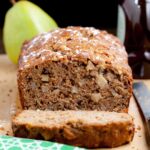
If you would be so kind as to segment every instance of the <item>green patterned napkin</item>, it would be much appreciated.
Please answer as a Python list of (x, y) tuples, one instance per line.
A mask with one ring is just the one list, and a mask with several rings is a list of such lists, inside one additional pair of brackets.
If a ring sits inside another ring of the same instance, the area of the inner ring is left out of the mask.
[(19, 138), (8, 136), (0, 136), (0, 150), (84, 150), (86, 149), (70, 146), (62, 144), (60, 144), (52, 142), (37, 140), (21, 138)]

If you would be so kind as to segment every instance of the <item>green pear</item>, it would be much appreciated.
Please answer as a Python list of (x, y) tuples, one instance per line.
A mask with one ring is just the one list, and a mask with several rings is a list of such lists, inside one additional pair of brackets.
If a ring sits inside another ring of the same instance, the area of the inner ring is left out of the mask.
[(54, 29), (58, 27), (55, 21), (46, 13), (39, 7), (36, 5), (28, 1), (20, 1), (18, 2), (17, 2), (10, 8), (6, 14), (5, 19), (3, 31), (3, 36), (4, 46), (7, 54), (11, 61), (15, 63), (15, 65), (18, 61), (18, 58), (20, 53), (21, 47), (23, 43), (25, 40), (29, 40), (38, 34), (42, 32), (45, 32)]

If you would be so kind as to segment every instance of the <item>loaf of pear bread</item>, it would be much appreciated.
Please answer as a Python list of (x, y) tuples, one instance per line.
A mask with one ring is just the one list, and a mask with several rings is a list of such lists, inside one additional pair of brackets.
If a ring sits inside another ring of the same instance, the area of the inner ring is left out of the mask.
[(14, 118), (12, 122), (12, 127), (14, 134), (14, 136), (19, 137), (39, 139), (43, 139), (49, 141), (53, 141), (66, 144), (83, 147), (89, 148), (108, 147), (114, 147), (122, 145), (128, 143), (132, 140), (134, 133), (134, 126), (132, 117), (126, 113), (109, 112), (97, 111), (78, 111), (74, 110), (58, 111), (24, 110)]
[(23, 109), (30, 109), (34, 110), (38, 109), (43, 110), (98, 110), (105, 111), (128, 112), (129, 101), (132, 94), (132, 75), (131, 70), (128, 64), (127, 54), (124, 47), (118, 38), (106, 32), (90, 27), (68, 27), (66, 28), (60, 28), (50, 32), (40, 34), (31, 40), (24, 43), (19, 59), (18, 80), (19, 94)]

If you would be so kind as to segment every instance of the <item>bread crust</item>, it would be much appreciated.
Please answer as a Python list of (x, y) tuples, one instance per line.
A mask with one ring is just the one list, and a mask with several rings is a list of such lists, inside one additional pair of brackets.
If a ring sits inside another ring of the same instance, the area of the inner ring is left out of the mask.
[(83, 28), (85, 27), (69, 27), (65, 28), (62, 28), (55, 30), (51, 32), (41, 34), (34, 38), (30, 41), (24, 43), (20, 57), (19, 62), (19, 70), (23, 70), (24, 68), (28, 68), (32, 66), (34, 66), (40, 63), (46, 59), (47, 60), (60, 61), (66, 61), (75, 60), (79, 60), (87, 62), (87, 59), (91, 60), (95, 64), (104, 62), (112, 67), (112, 66), (116, 68), (120, 73), (124, 73), (128, 74), (131, 79), (132, 77), (132, 73), (130, 68), (128, 64), (127, 54), (123, 45), (120, 40), (116, 37), (110, 34), (109, 34), (105, 31), (103, 31), (89, 27)]

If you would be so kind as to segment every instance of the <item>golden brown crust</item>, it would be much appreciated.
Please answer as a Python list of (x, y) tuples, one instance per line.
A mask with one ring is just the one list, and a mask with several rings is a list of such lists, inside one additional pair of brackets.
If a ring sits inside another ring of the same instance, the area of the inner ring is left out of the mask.
[(19, 67), (19, 69), (27, 68), (37, 64), (42, 63), (45, 59), (47, 60), (51, 60), (55, 61), (59, 60), (66, 61), (71, 61), (68, 59), (75, 60), (81, 60), (87, 62), (87, 59), (89, 59), (94, 63), (96, 64), (101, 63), (108, 64), (113, 67), (117, 68), (121, 73), (125, 73), (129, 74), (130, 77), (131, 75), (131, 70), (129, 66), (128, 65), (127, 54), (124, 47), (120, 41), (119, 39), (112, 35), (107, 33), (106, 31), (102, 31), (92, 28), (86, 27), (88, 28), (78, 27), (69, 27), (67, 28), (57, 29), (51, 32), (41, 34), (34, 38), (30, 41), (25, 43), (22, 49), (23, 50), (20, 56)]
[[(134, 132), (134, 127), (133, 120), (128, 114), (120, 113), (108, 112), (86, 111), (56, 111), (50, 112), (52, 111), (47, 112), (41, 111), (23, 111), (20, 115), (16, 116), (13, 121), (13, 127), (14, 135), (19, 137), (23, 137), (41, 139), (50, 140), (62, 143), (78, 146), (90, 148), (107, 147), (114, 147), (122, 145), (131, 142), (133, 138)], [(35, 116), (34, 118), (33, 120), (33, 116)]]

